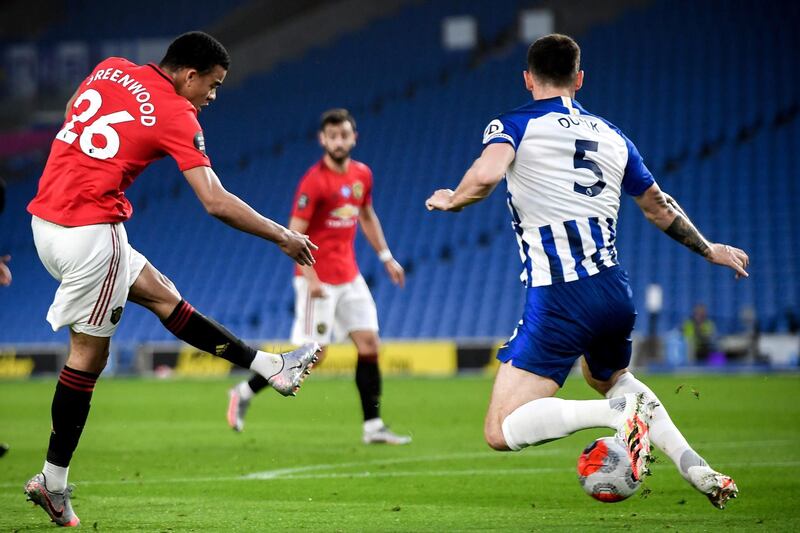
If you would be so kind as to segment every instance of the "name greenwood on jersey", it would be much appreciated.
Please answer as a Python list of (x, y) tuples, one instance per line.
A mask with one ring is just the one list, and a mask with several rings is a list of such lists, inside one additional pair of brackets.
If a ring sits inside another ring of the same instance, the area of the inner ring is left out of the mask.
[(37, 194), (27, 208), (30, 213), (48, 221), (65, 226), (79, 226), (126, 221), (132, 214), (133, 209), (124, 192), (141, 172), (153, 161), (169, 155), (175, 159), (181, 172), (199, 166), (211, 166), (206, 154), (202, 130), (197, 120), (197, 112), (188, 100), (175, 92), (172, 79), (155, 64), (137, 65), (123, 58), (112, 58), (102, 61), (80, 86), (64, 124), (53, 142), (47, 163), (40, 180)]

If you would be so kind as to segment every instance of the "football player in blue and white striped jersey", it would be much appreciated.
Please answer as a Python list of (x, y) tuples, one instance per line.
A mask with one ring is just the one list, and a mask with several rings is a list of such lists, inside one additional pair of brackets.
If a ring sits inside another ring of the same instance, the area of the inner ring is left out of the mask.
[[(631, 356), (631, 337), (636, 315), (627, 274), (618, 263), (615, 247), (616, 225), (622, 191), (634, 198), (648, 220), (671, 237), (713, 263), (734, 269), (737, 277), (747, 277), (748, 255), (738, 248), (706, 240), (671, 196), (661, 191), (633, 143), (616, 126), (584, 109), (573, 97), (583, 84), (579, 47), (571, 37), (555, 34), (539, 38), (528, 50), (528, 69), (524, 74), (526, 89), (532, 93), (534, 101), (491, 120), (484, 133), (483, 151), (455, 190), (439, 189), (425, 202), (429, 210), (457, 211), (488, 196), (505, 176), (507, 184), (507, 199), (523, 265), (521, 277), (527, 289), (525, 311), (510, 340), (497, 352), (500, 363), (485, 424), (485, 437), (492, 449), (514, 450), (564, 437), (582, 428), (613, 427), (629, 447), (635, 478), (646, 473), (651, 441), (669, 456), (685, 479), (721, 509), (738, 491), (731, 477), (715, 471), (688, 444), (652, 391), (627, 369)], [(577, 358), (583, 356), (582, 369), (587, 382), (608, 399), (571, 401), (554, 398)]]

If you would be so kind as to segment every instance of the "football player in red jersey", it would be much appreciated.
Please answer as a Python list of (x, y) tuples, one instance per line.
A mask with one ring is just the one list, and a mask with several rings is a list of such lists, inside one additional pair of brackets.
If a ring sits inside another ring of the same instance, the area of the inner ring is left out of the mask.
[(67, 105), (65, 122), (55, 139), (35, 197), (28, 206), (37, 253), (46, 269), (60, 284), (46, 318), (54, 330), (70, 327), (70, 353), (58, 381), (52, 403), (52, 429), (44, 470), (27, 482), (25, 489), (29, 499), (43, 508), (57, 525), (74, 526), (80, 523), (70, 503), (71, 488), (67, 486), (68, 467), (87, 418), (94, 386), (107, 361), (110, 339), (119, 323), (127, 300), (151, 310), (173, 334), (185, 342), (257, 373), (282, 395), (293, 395), (317, 358), (318, 345), (310, 343), (291, 353), (275, 354), (255, 350), (184, 301), (174, 285), (129, 244), (123, 223), (132, 215), (132, 206), (123, 193), (148, 164), (167, 155), (172, 156), (208, 213), (235, 228), (277, 244), (282, 251), (301, 266), (313, 266), (315, 246), (307, 236), (265, 218), (240, 199), (225, 190), (210, 165), (197, 113), (215, 100), (218, 87), (223, 83), (230, 61), (227, 50), (209, 34), (192, 31), (173, 40), (160, 64), (137, 65), (123, 58), (107, 58), (81, 84)]
[[(292, 343), (317, 342), (324, 346), (334, 339), (349, 336), (357, 347), (356, 383), (360, 397), (364, 419), (363, 442), (368, 443), (408, 444), (412, 438), (395, 434), (380, 419), (381, 376), (378, 365), (379, 342), (377, 312), (369, 288), (359, 272), (354, 250), (356, 228), (359, 223), (366, 238), (377, 253), (393, 283), (402, 287), (405, 281), (404, 269), (393, 257), (388, 247), (378, 218), (372, 205), (372, 173), (368, 166), (349, 157), (357, 139), (355, 120), (346, 109), (333, 109), (322, 114), (319, 141), (324, 151), (323, 158), (309, 169), (301, 179), (296, 193), (289, 228), (307, 234), (320, 246), (316, 264), (297, 266), (294, 281), (295, 295), (295, 319), (292, 331)], [(242, 431), (244, 418), (252, 397), (267, 385), (262, 376), (254, 375), (251, 380), (236, 385), (229, 393), (228, 423), (236, 431)]]

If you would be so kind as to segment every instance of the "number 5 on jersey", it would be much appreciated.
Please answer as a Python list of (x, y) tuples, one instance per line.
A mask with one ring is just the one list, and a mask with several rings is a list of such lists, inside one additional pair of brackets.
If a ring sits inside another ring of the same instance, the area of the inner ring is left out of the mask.
[(586, 152), (597, 152), (599, 145), (597, 141), (581, 140), (575, 140), (574, 169), (584, 168), (591, 170), (598, 179), (594, 184), (587, 186), (574, 182), (573, 189), (577, 193), (591, 197), (597, 196), (604, 188), (607, 184), (603, 180), (603, 174), (598, 164), (594, 161), (585, 158)]
[[(84, 128), (79, 141), (81, 150), (87, 155), (96, 159), (105, 160), (113, 157), (118, 153), (120, 141), (118, 133), (111, 126), (116, 124), (133, 121), (134, 117), (127, 111), (119, 111), (98, 117), (92, 124)], [(102, 98), (99, 92), (93, 89), (88, 89), (78, 97), (72, 107), (77, 109), (84, 101), (88, 101), (89, 105), (82, 113), (74, 115), (70, 121), (66, 123), (55, 137), (59, 140), (71, 145), (79, 135), (72, 131), (77, 122), (86, 123), (94, 117), (102, 105)], [(94, 142), (95, 135), (105, 138), (105, 146), (99, 147)]]

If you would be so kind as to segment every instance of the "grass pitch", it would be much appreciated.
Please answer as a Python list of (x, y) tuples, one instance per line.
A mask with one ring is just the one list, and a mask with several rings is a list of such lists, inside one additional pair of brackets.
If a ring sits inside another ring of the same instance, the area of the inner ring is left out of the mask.
[[(73, 502), (86, 530), (111, 531), (601, 531), (621, 529), (688, 531), (786, 531), (800, 529), (800, 453), (798, 447), (800, 412), (800, 376), (763, 376), (695, 376), (645, 377), (695, 448), (716, 467), (734, 476), (742, 493), (724, 512), (714, 509), (703, 496), (689, 488), (662, 454), (645, 486), (652, 491), (617, 504), (603, 504), (586, 497), (576, 481), (575, 464), (582, 447), (607, 431), (583, 431), (566, 439), (516, 453), (491, 452), (482, 441), (482, 420), (492, 381), (487, 376), (446, 379), (386, 379), (383, 416), (397, 431), (412, 433), (415, 442), (405, 447), (361, 445), (359, 410), (354, 383), (343, 379), (310, 379), (297, 398), (287, 400), (268, 390), (253, 402), (244, 433), (235, 435), (225, 424), (226, 390), (233, 381), (194, 381), (100, 380), (89, 421), (71, 468), (70, 480), (77, 485)], [(25, 502), (21, 485), (42, 467), (49, 430), (49, 406), (55, 380), (0, 383), (0, 439), (12, 448), (0, 461), (0, 531), (33, 531), (53, 528), (43, 511)], [(597, 397), (577, 377), (571, 377), (562, 396), (572, 398)]]

